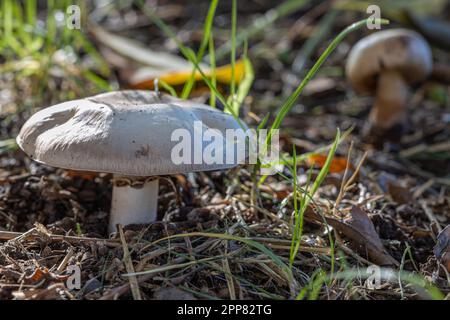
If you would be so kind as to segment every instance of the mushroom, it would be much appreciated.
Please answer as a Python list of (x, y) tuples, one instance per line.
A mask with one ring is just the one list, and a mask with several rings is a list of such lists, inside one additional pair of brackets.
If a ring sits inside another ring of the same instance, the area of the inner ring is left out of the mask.
[(414, 31), (403, 29), (392, 29), (374, 33), (360, 40), (350, 51), (346, 67), (346, 74), (349, 81), (356, 92), (360, 94), (375, 94), (375, 100), (369, 116), (369, 122), (365, 129), (366, 137), (372, 137), (375, 142), (387, 138), (393, 140), (398, 140), (405, 127), (407, 118), (407, 105), (410, 95), (410, 86), (426, 78), (432, 70), (432, 55), (429, 45), (423, 37)]
[[(18, 145), (30, 158), (40, 163), (56, 167), (75, 170), (113, 173), (113, 187), (109, 231), (113, 233), (116, 225), (140, 224), (155, 221), (157, 216), (158, 176), (201, 171), (217, 170), (231, 168), (246, 161), (238, 156), (233, 161), (216, 162), (194, 161), (173, 161), (172, 154), (174, 146), (180, 143), (181, 136), (172, 137), (175, 130), (183, 130), (192, 137), (197, 131), (206, 132), (209, 128), (225, 136), (226, 129), (242, 129), (240, 120), (219, 110), (200, 104), (149, 91), (130, 90), (106, 93), (83, 99), (69, 101), (46, 108), (34, 114), (23, 126), (17, 138)], [(193, 154), (194, 158), (205, 148), (205, 140), (201, 139), (199, 149), (198, 142), (187, 144), (186, 154)], [(224, 138), (222, 142), (233, 148), (243, 142), (234, 137), (231, 142)]]

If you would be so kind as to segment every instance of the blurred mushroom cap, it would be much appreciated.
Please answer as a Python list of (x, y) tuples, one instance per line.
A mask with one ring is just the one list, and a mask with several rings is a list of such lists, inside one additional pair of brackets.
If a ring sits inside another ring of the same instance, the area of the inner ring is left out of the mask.
[(354, 45), (349, 54), (346, 67), (346, 75), (356, 92), (361, 93), (371, 93), (376, 90), (377, 76), (385, 70), (396, 70), (401, 74), (407, 83), (412, 84), (422, 80), (431, 72), (432, 66), (432, 56), (430, 47), (424, 38), (419, 34), (413, 31), (405, 29), (392, 29), (383, 31), (376, 32), (362, 39)]
[[(176, 98), (163, 94), (159, 95), (151, 91), (132, 90), (112, 92), (82, 99), (65, 102), (43, 109), (32, 116), (23, 126), (17, 138), (17, 143), (29, 157), (38, 162), (56, 167), (76, 170), (106, 172), (134, 176), (148, 176), (224, 169), (234, 167), (243, 159), (238, 159), (233, 163), (195, 164), (191, 162), (176, 164), (171, 160), (172, 148), (182, 140), (172, 141), (172, 133), (177, 129), (183, 129), (190, 134), (192, 160), (194, 153), (193, 133), (200, 127), (194, 127), (194, 121), (201, 121), (201, 130), (213, 129), (223, 135), (225, 143), (225, 129), (241, 129), (239, 122), (231, 115), (202, 104)], [(244, 142), (237, 139), (230, 142), (233, 146)], [(201, 139), (202, 149), (209, 143)]]

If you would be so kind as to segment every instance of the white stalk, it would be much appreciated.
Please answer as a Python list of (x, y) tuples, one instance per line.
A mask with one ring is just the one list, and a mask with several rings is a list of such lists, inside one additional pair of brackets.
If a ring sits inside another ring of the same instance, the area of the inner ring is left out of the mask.
[(116, 225), (120, 224), (124, 226), (131, 224), (141, 224), (155, 221), (157, 217), (157, 205), (159, 181), (158, 179), (154, 179), (137, 188), (128, 185), (124, 186), (117, 186), (113, 183), (112, 201), (108, 232), (112, 233), (112, 232), (116, 231)]
[(383, 71), (378, 77), (377, 92), (375, 102), (370, 114), (369, 118), (371, 122), (376, 129), (387, 130), (397, 124), (404, 124), (407, 113), (407, 103), (410, 93), (409, 89), (407, 84), (399, 72), (395, 71)]

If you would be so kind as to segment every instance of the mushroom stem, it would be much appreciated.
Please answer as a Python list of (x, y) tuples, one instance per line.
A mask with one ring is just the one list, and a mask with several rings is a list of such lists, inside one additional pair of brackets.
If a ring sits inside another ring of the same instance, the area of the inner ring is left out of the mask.
[(375, 102), (371, 111), (369, 118), (370, 123), (372, 128), (376, 130), (387, 130), (392, 128), (396, 125), (403, 125), (406, 119), (406, 107), (407, 101), (410, 95), (409, 88), (407, 84), (399, 72), (392, 70), (384, 70), (379, 76)]
[(159, 179), (156, 179), (146, 182), (138, 187), (132, 186), (131, 185), (119, 186), (113, 182), (112, 203), (108, 231), (111, 233), (115, 231), (117, 224), (125, 225), (134, 224), (140, 224), (155, 221), (157, 216), (157, 205), (158, 195)]

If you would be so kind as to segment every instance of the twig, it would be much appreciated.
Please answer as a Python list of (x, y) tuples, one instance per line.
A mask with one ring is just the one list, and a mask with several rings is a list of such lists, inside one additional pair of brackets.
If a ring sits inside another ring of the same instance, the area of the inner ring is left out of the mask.
[(347, 165), (344, 174), (340, 190), (337, 198), (335, 204), (333, 214), (336, 215), (336, 211), (338, 206), (342, 200), (343, 197), (350, 187), (357, 176), (359, 172), (361, 167), (368, 155), (367, 151), (365, 152), (357, 166), (353, 174), (349, 179), (345, 181), (350, 161), (350, 156), (353, 144), (353, 141), (350, 146), (349, 155), (348, 154)]
[(71, 247), (70, 247), (67, 254), (66, 255), (60, 264), (57, 268), (57, 271), (60, 272), (61, 272), (65, 270), (68, 263), (71, 257), (73, 256), (74, 252), (73, 248)]
[(428, 181), (417, 188), (414, 192), (412, 197), (414, 198), (412, 199), (417, 199), (427, 190), (432, 187), (435, 182), (434, 179), (429, 179)]
[[(128, 282), (113, 289), (102, 296), (99, 300), (109, 300), (117, 298), (126, 293), (130, 290), (130, 283)], [(207, 241), (206, 241), (198, 246), (199, 247), (194, 248), (194, 252), (196, 253), (205, 251), (207, 247), (214, 243), (221, 241), (216, 239), (212, 239)], [(137, 277), (138, 283), (143, 283), (155, 277), (156, 276), (152, 273), (143, 275)], [(172, 260), (172, 264), (179, 264), (186, 260), (185, 256)], [(150, 247), (150, 244), (141, 249), (141, 252)]]
[(228, 244), (228, 242), (225, 242), (225, 250), (224, 257), (222, 261), (222, 263), (226, 279), (230, 297), (231, 300), (236, 300), (236, 295), (233, 278), (231, 270), (229, 264), (227, 256)]
[(401, 158), (401, 163), (390, 161), (385, 161), (381, 162), (373, 157), (369, 157), (368, 161), (379, 168), (394, 173), (398, 173), (407, 174), (416, 177), (427, 179), (433, 179), (434, 183), (447, 186), (450, 186), (450, 179), (437, 177), (433, 174), (429, 172), (423, 170), (409, 161), (405, 158)]
[[(109, 239), (95, 238), (72, 236), (56, 235), (50, 234), (49, 239), (53, 242), (64, 241), (68, 242), (72, 244), (83, 243), (100, 242), (110, 247), (117, 247), (121, 245), (117, 240)], [(34, 228), (24, 233), (7, 231), (0, 231), (0, 240), (7, 241), (13, 240), (32, 239), (36, 239), (40, 237), (40, 235), (35, 233), (36, 231)]]
[(440, 225), (433, 212), (428, 206), (425, 200), (424, 199), (420, 199), (419, 202), (422, 208), (430, 221), (430, 222), (435, 224), (439, 232), (443, 231), (442, 230), (442, 228)]
[(450, 151), (450, 141), (443, 141), (445, 142), (440, 142), (435, 144), (429, 145), (423, 143), (412, 147), (408, 149), (403, 150), (399, 153), (400, 157), (409, 158), (410, 158), (416, 155), (426, 153), (424, 152), (431, 153), (442, 152), (446, 152)]
[(142, 300), (138, 282), (136, 276), (133, 274), (135, 273), (133, 265), (128, 247), (124, 234), (122, 225), (117, 225), (119, 233), (121, 242), (122, 242), (123, 254), (123, 259), (127, 272), (129, 275), (129, 281), (131, 290), (134, 300)]
[(249, 207), (254, 209), (277, 222), (285, 225), (290, 229), (291, 227), (290, 225), (286, 223), (287, 222), (283, 220), (275, 214), (264, 208), (262, 208), (256, 205), (252, 205), (252, 204), (241, 199), (239, 197), (233, 196), (232, 198), (236, 200)]

